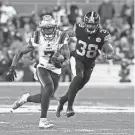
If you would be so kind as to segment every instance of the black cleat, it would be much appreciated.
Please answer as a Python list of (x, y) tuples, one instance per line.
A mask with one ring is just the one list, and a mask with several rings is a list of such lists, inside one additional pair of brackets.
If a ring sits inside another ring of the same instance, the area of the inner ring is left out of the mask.
[(66, 115), (68, 118), (75, 115), (75, 113), (73, 109), (67, 109)]
[(56, 116), (59, 117), (61, 116), (61, 112), (63, 109), (63, 104), (60, 103), (60, 99), (58, 102), (57, 112), (56, 110)]

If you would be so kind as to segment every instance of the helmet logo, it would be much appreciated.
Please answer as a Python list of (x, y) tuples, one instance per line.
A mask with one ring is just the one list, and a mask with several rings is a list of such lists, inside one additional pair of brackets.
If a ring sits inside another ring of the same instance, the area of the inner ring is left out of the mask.
[(89, 23), (92, 22), (94, 23), (94, 17), (90, 17), (88, 21)]
[(53, 17), (49, 15), (45, 15), (41, 18), (46, 21), (48, 20), (51, 20), (52, 18)]
[(101, 42), (101, 38), (97, 37), (99, 38), (96, 38), (96, 42)]

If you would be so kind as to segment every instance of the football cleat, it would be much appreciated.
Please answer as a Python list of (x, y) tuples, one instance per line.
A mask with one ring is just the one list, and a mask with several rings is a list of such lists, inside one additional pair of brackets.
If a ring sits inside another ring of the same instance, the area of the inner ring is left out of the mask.
[(27, 98), (31, 95), (28, 93), (24, 94), (23, 94), (21, 98), (18, 100), (14, 102), (12, 109), (14, 110), (20, 107), (24, 104), (27, 103)]
[(63, 109), (63, 104), (60, 103), (60, 99), (58, 102), (57, 112), (56, 110), (56, 116), (59, 117), (61, 116), (61, 112)]
[(54, 126), (54, 124), (51, 124), (48, 120), (44, 119), (41, 118), (39, 124), (39, 129), (44, 129), (53, 128)]
[(66, 116), (69, 118), (70, 117), (75, 115), (75, 113), (73, 109), (69, 109), (67, 108)]

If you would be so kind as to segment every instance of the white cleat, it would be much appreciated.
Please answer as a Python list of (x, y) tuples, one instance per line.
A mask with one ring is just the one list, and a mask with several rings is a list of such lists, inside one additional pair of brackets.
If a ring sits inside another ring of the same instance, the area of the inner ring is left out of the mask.
[(52, 124), (46, 119), (42, 119), (41, 117), (39, 124), (39, 129), (47, 129), (55, 127), (54, 126), (54, 124)]
[(28, 93), (24, 93), (26, 94), (23, 94), (21, 98), (18, 100), (14, 102), (12, 109), (14, 110), (20, 107), (24, 104), (27, 103), (27, 98), (31, 95)]

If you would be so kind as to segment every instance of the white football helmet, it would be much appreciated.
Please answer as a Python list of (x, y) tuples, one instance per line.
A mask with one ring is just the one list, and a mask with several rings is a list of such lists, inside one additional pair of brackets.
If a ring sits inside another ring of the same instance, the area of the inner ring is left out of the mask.
[(55, 19), (52, 19), (54, 18), (50, 15), (44, 15), (42, 19), (39, 24), (39, 26), (41, 29), (42, 34), (47, 38), (50, 39), (54, 37), (56, 31), (57, 25), (57, 23)]

